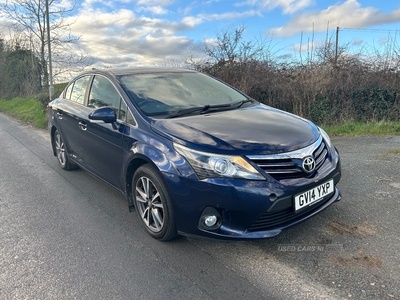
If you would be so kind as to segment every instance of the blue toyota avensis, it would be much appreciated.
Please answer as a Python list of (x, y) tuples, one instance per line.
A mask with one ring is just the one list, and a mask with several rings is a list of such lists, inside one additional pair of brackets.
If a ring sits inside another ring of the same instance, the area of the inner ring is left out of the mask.
[(265, 238), (278, 235), (283, 229), (310, 218), (342, 198), (336, 186), (341, 176), (339, 155), (326, 133), (311, 122), (283, 111), (261, 104), (220, 81), (196, 71), (177, 69), (139, 68), (114, 70), (93, 70), (82, 74), (73, 79), (58, 98), (48, 105), (49, 128), (53, 151), (62, 169), (68, 170), (79, 167), (97, 176), (126, 195), (130, 210), (136, 210), (147, 232), (156, 239), (169, 240), (179, 234), (230, 239)]

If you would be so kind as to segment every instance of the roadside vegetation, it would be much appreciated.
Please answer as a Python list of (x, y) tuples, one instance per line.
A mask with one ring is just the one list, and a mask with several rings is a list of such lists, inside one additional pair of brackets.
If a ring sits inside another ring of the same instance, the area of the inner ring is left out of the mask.
[[(345, 46), (336, 48), (328, 37), (323, 46), (314, 48), (298, 61), (283, 61), (271, 55), (272, 51), (263, 43), (246, 42), (243, 38), (244, 26), (233, 30), (228, 30), (217, 36), (215, 43), (205, 45), (204, 50), (208, 58), (206, 61), (185, 60), (185, 65), (218, 78), (243, 91), (253, 98), (263, 103), (301, 116), (311, 120), (328, 131), (331, 135), (352, 135), (379, 134), (400, 135), (400, 50), (394, 42), (387, 53), (376, 52), (373, 57), (361, 55), (348, 55)], [(46, 107), (49, 100), (48, 85), (43, 84), (43, 70), (40, 59), (36, 59), (33, 51), (24, 48), (19, 44), (9, 44), (0, 38), (0, 110), (42, 129), (46, 127)], [(58, 96), (66, 84), (57, 84), (54, 95)]]
[(348, 55), (345, 46), (336, 48), (334, 42), (329, 38), (320, 46), (308, 51), (306, 55), (298, 61), (280, 60), (269, 55), (272, 51), (268, 49), (268, 44), (256, 44), (243, 41), (243, 28), (225, 32), (218, 36), (215, 45), (206, 47), (206, 54), (212, 59), (213, 63), (203, 63), (195, 64), (196, 69), (210, 74), (236, 87), (255, 99), (268, 105), (288, 111), (311, 120), (319, 125), (339, 125), (346, 124), (349, 129), (361, 129), (355, 124), (366, 123), (363, 130), (371, 127), (367, 124), (383, 124), (372, 127), (380, 127), (385, 126), (386, 122), (400, 122), (400, 47), (395, 43), (388, 45), (387, 51), (373, 53), (367, 56), (361, 53), (357, 55)]
[(15, 98), (8, 100), (0, 99), (0, 111), (5, 113), (27, 124), (29, 124), (35, 127), (45, 129), (43, 128), (47, 128), (47, 119), (45, 110), (42, 103), (38, 100), (34, 98)]
[[(17, 119), (26, 124), (32, 125), (34, 127), (43, 129), (47, 128), (47, 116), (46, 109), (49, 98), (48, 93), (42, 93), (35, 96), (27, 97), (17, 97), (10, 99), (0, 99), (0, 112), (3, 112)], [(57, 84), (54, 86), (55, 94), (59, 95), (63, 89), (67, 85), (64, 83), (60, 84)]]
[(400, 135), (400, 122), (390, 121), (391, 122), (383, 121), (377, 122), (376, 120), (371, 122), (348, 122), (338, 125), (321, 125), (331, 136), (347, 136), (370, 135)]

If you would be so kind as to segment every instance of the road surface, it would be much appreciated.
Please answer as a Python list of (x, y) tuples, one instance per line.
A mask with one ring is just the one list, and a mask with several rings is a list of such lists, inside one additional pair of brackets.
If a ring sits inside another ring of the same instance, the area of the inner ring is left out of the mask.
[(334, 142), (342, 154), (343, 176), (340, 186), (344, 199), (310, 220), (286, 231), (278, 237), (261, 241), (224, 242), (180, 237), (172, 242), (164, 243), (154, 240), (142, 229), (136, 214), (128, 212), (126, 200), (120, 193), (82, 170), (68, 172), (61, 170), (51, 152), (50, 141), (47, 132), (22, 125), (0, 113), (0, 299), (263, 299), (400, 299), (400, 234), (400, 206), (400, 137), (377, 137), (335, 138)]

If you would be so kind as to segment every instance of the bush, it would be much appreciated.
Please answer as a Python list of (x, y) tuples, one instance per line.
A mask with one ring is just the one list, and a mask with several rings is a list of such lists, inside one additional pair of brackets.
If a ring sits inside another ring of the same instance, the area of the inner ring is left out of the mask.
[[(273, 66), (260, 62), (252, 61), (250, 71), (244, 73), (244, 66), (236, 64), (229, 67), (209, 68), (200, 71), (212, 71), (212, 75), (219, 78), (240, 89), (253, 98), (265, 104), (297, 114), (320, 124), (339, 124), (350, 121), (358, 121), (362, 122), (387, 120), (388, 121), (399, 121), (400, 107), (398, 96), (400, 88), (397, 83), (397, 74), (386, 74), (383, 81), (381, 72), (373, 72), (369, 71), (359, 72), (362, 68), (358, 66), (342, 68), (333, 68), (325, 64), (316, 65), (298, 66), (277, 65)], [(236, 74), (236, 76), (227, 76), (230, 74)]]
[(212, 61), (194, 65), (196, 69), (216, 77), (243, 91), (253, 98), (268, 105), (294, 113), (320, 124), (339, 124), (355, 121), (400, 121), (400, 104), (397, 96), (400, 91), (400, 73), (397, 66), (389, 66), (388, 61), (394, 63), (399, 61), (399, 57), (395, 56), (384, 55), (372, 58), (366, 58), (361, 55), (349, 55), (345, 47), (339, 47), (339, 52), (334, 48), (334, 44), (327, 40), (321, 48), (316, 48), (313, 53), (309, 53), (306, 63), (301, 62), (276, 63), (263, 44), (255, 44), (243, 41), (244, 27), (234, 30), (230, 30), (218, 36), (215, 44), (205, 46), (206, 53)]

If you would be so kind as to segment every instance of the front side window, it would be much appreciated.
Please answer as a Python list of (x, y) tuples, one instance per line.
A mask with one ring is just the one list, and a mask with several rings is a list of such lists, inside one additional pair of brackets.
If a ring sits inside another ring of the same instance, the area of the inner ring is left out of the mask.
[(89, 99), (88, 106), (92, 108), (98, 108), (107, 106), (113, 108), (119, 120), (126, 122), (130, 124), (135, 125), (136, 123), (126, 104), (123, 100), (118, 92), (112, 83), (106, 78), (100, 75), (96, 75), (93, 80), (92, 86), (89, 95)]
[(94, 108), (98, 108), (102, 107), (107, 106), (114, 108), (115, 112), (117, 113), (119, 109), (121, 99), (119, 94), (111, 82), (106, 78), (102, 76), (96, 75), (94, 78), (90, 92), (88, 106)]
[(132, 125), (136, 125), (136, 122), (133, 117), (132, 114), (128, 108), (126, 103), (122, 99), (121, 103), (118, 118), (123, 121)]

